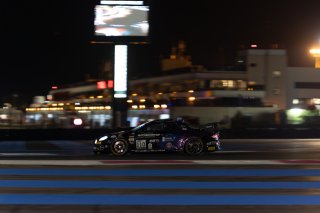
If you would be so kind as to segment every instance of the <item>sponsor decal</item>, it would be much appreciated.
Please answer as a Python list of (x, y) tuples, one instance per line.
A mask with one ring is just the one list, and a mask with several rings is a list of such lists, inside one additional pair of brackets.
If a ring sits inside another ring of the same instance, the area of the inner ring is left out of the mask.
[(147, 133), (143, 134), (139, 134), (138, 137), (148, 137), (146, 138), (154, 137), (158, 137), (161, 135), (159, 134), (150, 133)]
[(171, 142), (167, 142), (166, 145), (166, 149), (170, 150), (170, 148), (171, 150), (173, 146)]
[(133, 144), (134, 142), (134, 136), (129, 136), (128, 140), (130, 144)]
[(208, 151), (214, 151), (215, 149), (214, 145), (213, 147), (208, 147)]
[(166, 142), (170, 142), (174, 141), (174, 138), (172, 137), (164, 137), (163, 136), (162, 141)]

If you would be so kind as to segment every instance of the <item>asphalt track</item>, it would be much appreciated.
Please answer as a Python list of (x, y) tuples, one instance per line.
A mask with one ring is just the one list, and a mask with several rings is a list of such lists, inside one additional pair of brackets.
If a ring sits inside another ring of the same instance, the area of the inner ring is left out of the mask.
[(0, 212), (24, 213), (43, 212), (53, 213), (58, 212), (158, 212), (232, 212), (312, 212), (320, 212), (320, 160), (318, 152), (320, 144), (320, 140), (314, 139), (290, 139), (286, 140), (274, 139), (252, 139), (232, 140), (224, 140), (224, 150), (216, 153), (203, 155), (198, 157), (190, 157), (183, 154), (168, 154), (164, 153), (156, 154), (134, 153), (119, 159), (109, 155), (103, 156), (93, 156), (91, 152), (91, 146), (89, 141), (0, 141)]

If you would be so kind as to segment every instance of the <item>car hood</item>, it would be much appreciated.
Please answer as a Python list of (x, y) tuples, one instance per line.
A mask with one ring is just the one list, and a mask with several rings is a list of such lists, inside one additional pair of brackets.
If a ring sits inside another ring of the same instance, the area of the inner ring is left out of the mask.
[(128, 132), (126, 131), (118, 131), (116, 132), (108, 133), (107, 136), (113, 138), (114, 137), (118, 137), (123, 135)]

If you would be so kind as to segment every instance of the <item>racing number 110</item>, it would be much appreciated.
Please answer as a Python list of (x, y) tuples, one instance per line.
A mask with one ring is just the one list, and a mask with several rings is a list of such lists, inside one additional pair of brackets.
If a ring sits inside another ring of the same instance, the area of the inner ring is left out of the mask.
[(146, 149), (146, 140), (137, 140), (136, 143), (136, 148), (139, 149)]

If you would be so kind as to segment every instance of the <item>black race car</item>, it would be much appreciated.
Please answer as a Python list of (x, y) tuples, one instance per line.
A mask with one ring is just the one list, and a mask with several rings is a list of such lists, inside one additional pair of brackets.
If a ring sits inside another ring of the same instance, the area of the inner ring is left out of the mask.
[(138, 152), (181, 151), (189, 155), (199, 155), (205, 152), (213, 152), (221, 149), (219, 137), (218, 123), (211, 123), (206, 125), (201, 128), (194, 128), (189, 125), (182, 119), (160, 119), (144, 123), (130, 130), (111, 133), (94, 140), (93, 150), (95, 154), (110, 153), (116, 156), (122, 156), (129, 152)]

